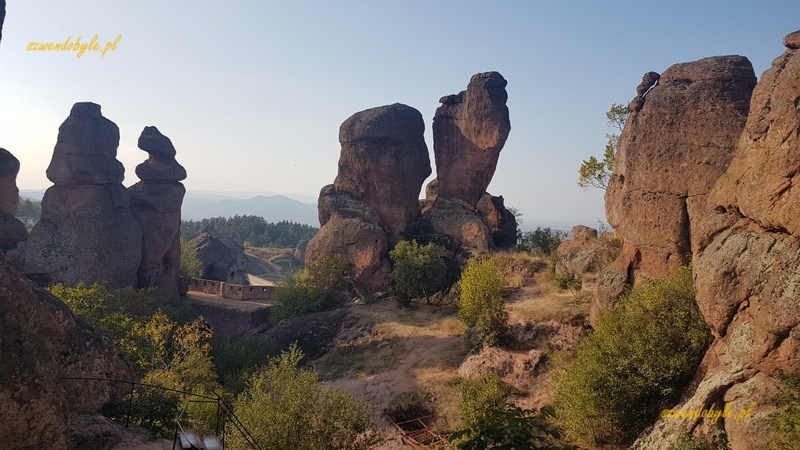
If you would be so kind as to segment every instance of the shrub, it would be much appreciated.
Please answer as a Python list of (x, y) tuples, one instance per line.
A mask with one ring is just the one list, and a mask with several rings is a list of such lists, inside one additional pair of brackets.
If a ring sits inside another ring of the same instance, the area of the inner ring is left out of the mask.
[(276, 344), (255, 336), (234, 336), (230, 337), (220, 337), (212, 339), (210, 354), (215, 364), (220, 380), (225, 387), (235, 393), (241, 392), (244, 388), (247, 381), (255, 370), (265, 364), (269, 358), (278, 354), (278, 349)]
[(683, 267), (667, 278), (635, 289), (613, 309), (600, 315), (594, 332), (576, 346), (573, 360), (558, 377), (555, 400), (560, 421), (570, 439), (580, 446), (593, 448), (609, 445), (625, 445), (631, 442), (644, 428), (658, 417), (660, 410), (674, 405), (693, 376), (710, 339), (709, 330), (696, 305), (690, 268)]
[(678, 441), (675, 445), (671, 446), (669, 450), (730, 450), (727, 435), (724, 431), (719, 431), (715, 433), (710, 441), (702, 439), (696, 438), (689, 434), (685, 434), (679, 437)]
[(485, 416), (484, 420), (473, 427), (459, 430), (451, 434), (450, 439), (460, 450), (512, 449), (552, 450), (557, 449), (571, 450), (575, 447), (560, 444), (561, 432), (550, 422), (554, 415), (553, 407), (544, 407), (539, 411), (528, 409), (523, 409), (506, 402), (502, 407), (491, 411)]
[[(357, 437), (369, 427), (369, 418), (367, 409), (353, 398), (340, 391), (330, 391), (317, 386), (318, 376), (316, 372), (297, 368), (303, 354), (293, 345), (288, 351), (270, 360), (265, 369), (251, 377), (245, 390), (237, 399), (234, 412), (255, 439), (261, 448), (309, 450), (326, 449), (346, 449), (367, 448), (366, 444)], [(237, 433), (230, 433), (229, 437), (232, 448), (244, 448), (245, 444)]]
[(181, 238), (180, 245), (180, 253), (179, 272), (180, 276), (191, 278), (200, 278), (203, 273), (203, 265), (197, 254), (197, 249), (190, 244), (187, 240)]
[(477, 337), (486, 345), (496, 345), (500, 340), (506, 328), (507, 315), (505, 311), (501, 294), (503, 286), (497, 267), (493, 259), (489, 258), (469, 260), (462, 274), (460, 282), (461, 290), (459, 306), (459, 318), (476, 333)]
[(782, 390), (781, 394), (774, 399), (773, 403), (781, 409), (771, 414), (769, 418), (770, 425), (773, 429), (770, 439), (770, 444), (773, 449), (778, 449), (791, 448), (800, 441), (800, 372), (796, 372), (791, 375), (779, 375)]
[(518, 239), (517, 250), (538, 253), (544, 255), (548, 255), (555, 251), (561, 243), (566, 237), (566, 233), (562, 231), (552, 229), (548, 227), (545, 228), (537, 227), (536, 230), (528, 232), (521, 232)]
[(427, 300), (430, 295), (443, 290), (447, 288), (447, 268), (444, 262), (435, 252), (433, 244), (419, 245), (415, 239), (411, 241), (400, 241), (390, 253), (390, 257), (393, 263), (391, 275), (395, 285), (395, 291), (402, 306), (407, 306), (412, 299), (424, 296)]
[(351, 264), (341, 255), (335, 255), (331, 257), (324, 258), (302, 271), (295, 272), (280, 283), (275, 291), (276, 313), (277, 318), (286, 318), (331, 309), (337, 306), (344, 297), (351, 284)]
[(573, 274), (569, 272), (562, 272), (560, 273), (556, 273), (553, 277), (553, 281), (557, 287), (563, 290), (568, 290), (575, 291), (580, 290), (582, 286), (582, 282)]
[(472, 380), (465, 380), (461, 386), (461, 397), (459, 403), (459, 410), (463, 428), (472, 428), (477, 426), (484, 422), (490, 414), (494, 411), (502, 409), (505, 405), (505, 398), (510, 393), (509, 386), (502, 382), (497, 374), (492, 373), (483, 377)]

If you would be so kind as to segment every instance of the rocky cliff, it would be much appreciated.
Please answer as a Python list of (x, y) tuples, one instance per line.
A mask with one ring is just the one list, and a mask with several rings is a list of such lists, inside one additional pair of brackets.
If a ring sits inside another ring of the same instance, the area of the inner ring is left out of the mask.
[(610, 306), (626, 285), (634, 284), (637, 277), (661, 278), (679, 265), (686, 264), (691, 258), (693, 238), (698, 219), (705, 214), (703, 207), (707, 196), (715, 182), (725, 171), (732, 158), (749, 110), (750, 97), (756, 81), (752, 66), (746, 58), (739, 56), (721, 56), (673, 65), (660, 75), (648, 71), (637, 89), (637, 96), (630, 104), (631, 113), (622, 134), (612, 176), (606, 194), (606, 213), (609, 223), (624, 236), (624, 247), (618, 259), (600, 275), (593, 310), (593, 318), (601, 310)]
[(137, 285), (137, 273), (142, 257), (142, 230), (130, 211), (130, 196), (123, 186), (124, 168), (116, 158), (120, 130), (113, 122), (102, 116), (100, 106), (92, 103), (76, 103), (60, 128), (56, 145), (46, 176), (55, 184), (47, 190), (42, 201), (42, 215), (21, 251), (24, 272), (51, 282), (62, 282), (73, 286), (81, 281), (105, 283), (110, 289)]
[[(691, 236), (694, 253), (694, 273), (698, 304), (715, 338), (689, 391), (680, 406), (689, 409), (715, 405), (720, 409), (726, 405), (737, 411), (753, 406), (752, 415), (746, 420), (722, 420), (718, 426), (726, 431), (733, 450), (767, 448), (768, 428), (766, 418), (772, 408), (767, 400), (777, 391), (776, 370), (793, 371), (800, 361), (800, 297), (797, 290), (800, 285), (800, 190), (795, 188), (800, 180), (800, 137), (800, 113), (795, 105), (800, 93), (800, 31), (787, 36), (784, 42), (787, 49), (764, 74), (753, 92), (746, 123), (737, 143), (734, 157), (709, 194), (706, 202), (697, 205)], [(654, 429), (637, 443), (638, 448), (668, 448), (680, 432), (704, 430), (700, 420), (667, 420), (657, 423)]]
[(28, 239), (28, 232), (24, 225), (18, 220), (15, 217), (19, 201), (19, 192), (16, 183), (16, 177), (20, 168), (20, 163), (11, 153), (4, 149), (0, 148), (0, 251), (6, 251), (16, 249), (17, 243)]
[(306, 248), (306, 265), (312, 265), (323, 258), (341, 253), (353, 266), (355, 284), (372, 292), (385, 290), (390, 286), (388, 252), (390, 247), (401, 239), (409, 223), (420, 216), (418, 197), (423, 183), (431, 172), (427, 146), (424, 140), (424, 122), (420, 112), (406, 105), (394, 104), (358, 112), (346, 120), (340, 127), (339, 139), (341, 146), (338, 174), (333, 185), (324, 186), (321, 191), (318, 204), (321, 228)]

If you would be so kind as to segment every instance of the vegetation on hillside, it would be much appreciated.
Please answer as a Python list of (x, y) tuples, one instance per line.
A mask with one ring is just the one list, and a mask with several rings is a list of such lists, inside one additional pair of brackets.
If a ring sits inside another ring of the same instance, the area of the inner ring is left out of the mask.
[(554, 230), (548, 227), (537, 227), (534, 231), (524, 232), (520, 232), (518, 236), (517, 250), (528, 252), (544, 256), (552, 254), (559, 246), (564, 239), (566, 239), (567, 233), (559, 230)]
[(493, 258), (471, 258), (462, 273), (460, 283), (461, 290), (459, 304), (459, 317), (475, 334), (478, 339), (486, 345), (495, 345), (499, 343), (506, 329), (507, 314), (505, 310), (502, 296), (503, 284), (496, 262)]
[(776, 397), (773, 402), (779, 409), (770, 415), (770, 424), (773, 428), (770, 440), (770, 445), (772, 449), (776, 450), (780, 449), (791, 448), (800, 441), (800, 370), (790, 375), (779, 374), (782, 390), (781, 394)]
[[(270, 360), (264, 369), (251, 377), (245, 390), (236, 401), (234, 412), (262, 448), (307, 450), (328, 449), (364, 449), (369, 447), (370, 442), (361, 435), (369, 428), (370, 421), (367, 409), (353, 397), (341, 391), (324, 389), (318, 386), (318, 376), (316, 372), (297, 367), (303, 355), (294, 345), (286, 352)], [(233, 434), (228, 437), (233, 448), (247, 448), (245, 444), (238, 435)]]
[(573, 360), (566, 363), (557, 383), (555, 401), (559, 419), (571, 441), (579, 446), (592, 448), (627, 445), (647, 426), (657, 418), (661, 410), (673, 406), (693, 376), (710, 340), (710, 332), (696, 304), (690, 267), (682, 267), (669, 277), (635, 289), (622, 299), (617, 307), (600, 315), (594, 332), (576, 346)]
[(432, 243), (425, 245), (419, 245), (415, 239), (410, 241), (400, 241), (389, 254), (393, 264), (391, 275), (394, 282), (394, 287), (399, 303), (404, 306), (408, 306), (413, 298), (428, 297), (433, 294), (447, 289), (448, 285), (447, 267), (443, 259), (438, 256)]
[(41, 216), (41, 202), (33, 200), (20, 198), (19, 196), (19, 204), (15, 216), (21, 218), (39, 220)]
[(244, 247), (246, 241), (250, 245), (261, 247), (270, 247), (293, 248), (308, 242), (317, 232), (318, 228), (309, 225), (286, 221), (281, 221), (276, 223), (268, 222), (262, 217), (245, 215), (246, 216), (237, 216), (230, 218), (221, 217), (204, 219), (197, 221), (182, 221), (181, 234), (185, 239), (191, 239), (201, 233), (204, 228), (212, 227), (219, 235), (229, 237)]
[(324, 258), (300, 271), (296, 271), (279, 283), (275, 291), (274, 298), (276, 304), (275, 315), (280, 318), (286, 318), (331, 309), (339, 305), (351, 288), (351, 276), (352, 266), (342, 255), (337, 254), (330, 257)]
[(180, 243), (180, 255), (179, 272), (180, 276), (190, 278), (200, 278), (203, 273), (203, 265), (197, 254), (197, 250), (194, 246), (190, 245), (188, 240), (182, 237)]

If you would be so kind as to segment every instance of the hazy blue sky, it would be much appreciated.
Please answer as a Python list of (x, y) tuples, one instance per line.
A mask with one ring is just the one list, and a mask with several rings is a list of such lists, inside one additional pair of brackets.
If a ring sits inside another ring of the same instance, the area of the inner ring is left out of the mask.
[[(628, 103), (645, 71), (663, 72), (669, 65), (715, 55), (738, 54), (750, 57), (759, 76), (783, 50), (782, 36), (800, 28), (798, 1), (520, 1), (508, 2), (422, 1), (334, 1), (300, 2), (173, 0), (123, 2), (116, 0), (9, 0), (0, 55), (0, 145), (15, 154), (23, 164), (17, 183), (22, 188), (43, 188), (51, 185), (45, 175), (59, 127), (75, 101), (101, 103), (104, 115), (121, 127), (119, 158), (126, 166), (126, 186), (137, 181), (132, 169), (147, 156), (135, 146), (144, 125), (154, 125), (171, 138), (189, 175), (185, 183), (189, 189), (274, 191), (314, 196), (335, 177), (339, 152), (338, 127), (352, 112), (401, 101), (420, 110), (426, 121), (426, 135), (433, 160), (430, 125), (440, 97), (463, 90), (472, 74), (496, 69), (507, 78), (512, 131), (489, 190), (523, 212), (525, 222), (596, 223), (604, 214), (601, 191), (583, 191), (576, 187), (576, 167), (590, 154), (601, 154), (607, 131), (604, 114), (612, 102)], [(104, 55), (26, 51), (29, 41), (61, 42), (70, 36), (87, 40), (97, 33), (102, 44), (122, 34), (117, 50)]]

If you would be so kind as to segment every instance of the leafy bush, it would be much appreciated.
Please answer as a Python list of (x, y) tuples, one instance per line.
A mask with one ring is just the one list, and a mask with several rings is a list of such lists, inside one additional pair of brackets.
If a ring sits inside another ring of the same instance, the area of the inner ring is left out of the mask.
[(501, 295), (503, 284), (494, 260), (490, 258), (469, 259), (462, 274), (460, 282), (461, 290), (458, 317), (469, 327), (473, 329), (479, 339), (486, 345), (496, 345), (500, 340), (506, 328), (507, 313), (505, 312), (503, 300)]
[[(264, 370), (251, 376), (245, 391), (238, 397), (233, 411), (262, 448), (307, 450), (328, 449), (350, 449), (367, 448), (367, 443), (358, 438), (370, 425), (367, 409), (353, 398), (343, 392), (326, 390), (318, 386), (318, 373), (297, 367), (303, 355), (294, 345), (286, 352), (270, 360)], [(245, 444), (237, 433), (230, 433), (229, 437), (232, 448), (245, 448)]]
[(505, 399), (510, 392), (509, 386), (502, 382), (497, 374), (492, 373), (483, 377), (472, 380), (464, 380), (461, 386), (461, 397), (459, 403), (459, 410), (463, 428), (473, 428), (483, 423), (492, 412), (502, 409), (505, 405)]
[(552, 450), (557, 449), (574, 449), (574, 447), (561, 444), (561, 432), (550, 422), (554, 416), (554, 411), (552, 407), (544, 407), (539, 411), (528, 409), (523, 409), (506, 402), (502, 407), (491, 411), (485, 416), (484, 420), (473, 427), (459, 430), (451, 434), (450, 439), (460, 450), (511, 449)]
[(790, 375), (783, 375), (779, 376), (782, 387), (782, 393), (772, 402), (781, 409), (771, 414), (769, 420), (773, 429), (770, 440), (770, 444), (773, 449), (780, 449), (791, 448), (800, 441), (800, 371)]
[(351, 285), (351, 266), (341, 254), (323, 259), (301, 271), (295, 272), (278, 284), (274, 297), (276, 304), (276, 317), (281, 318), (291, 317), (335, 308), (341, 301)]
[(184, 277), (191, 278), (200, 278), (203, 273), (203, 265), (197, 254), (197, 249), (191, 245), (186, 239), (181, 239), (180, 246), (180, 253), (179, 274)]
[(582, 282), (573, 274), (569, 272), (561, 272), (563, 273), (558, 273), (553, 276), (553, 281), (560, 289), (564, 290), (568, 290), (575, 291), (580, 290), (582, 286)]
[(558, 377), (555, 400), (560, 421), (571, 441), (581, 446), (594, 448), (609, 445), (627, 445), (648, 425), (658, 417), (661, 410), (674, 404), (692, 378), (710, 339), (709, 330), (696, 305), (690, 268), (683, 267), (667, 278), (635, 289), (613, 309), (600, 315), (594, 332), (576, 346), (573, 360)]
[(706, 440), (695, 438), (689, 434), (681, 435), (677, 443), (668, 450), (730, 450), (727, 435), (724, 431), (720, 431), (715, 433), (710, 442)]
[(390, 253), (390, 257), (393, 263), (391, 275), (394, 281), (396, 294), (401, 305), (407, 306), (413, 298), (423, 297), (428, 298), (431, 294), (447, 289), (447, 268), (444, 262), (435, 252), (433, 244), (419, 245), (415, 239), (411, 241), (400, 241)]
[(273, 343), (256, 336), (233, 336), (214, 338), (211, 343), (210, 355), (213, 359), (221, 382), (230, 391), (237, 393), (243, 390), (247, 381), (255, 370), (265, 364), (269, 358), (278, 354), (278, 347)]
[(550, 229), (549, 227), (545, 228), (537, 227), (536, 230), (528, 232), (521, 232), (518, 239), (517, 250), (536, 253), (543, 255), (548, 255), (555, 251), (561, 243), (566, 237), (566, 233), (562, 231)]

